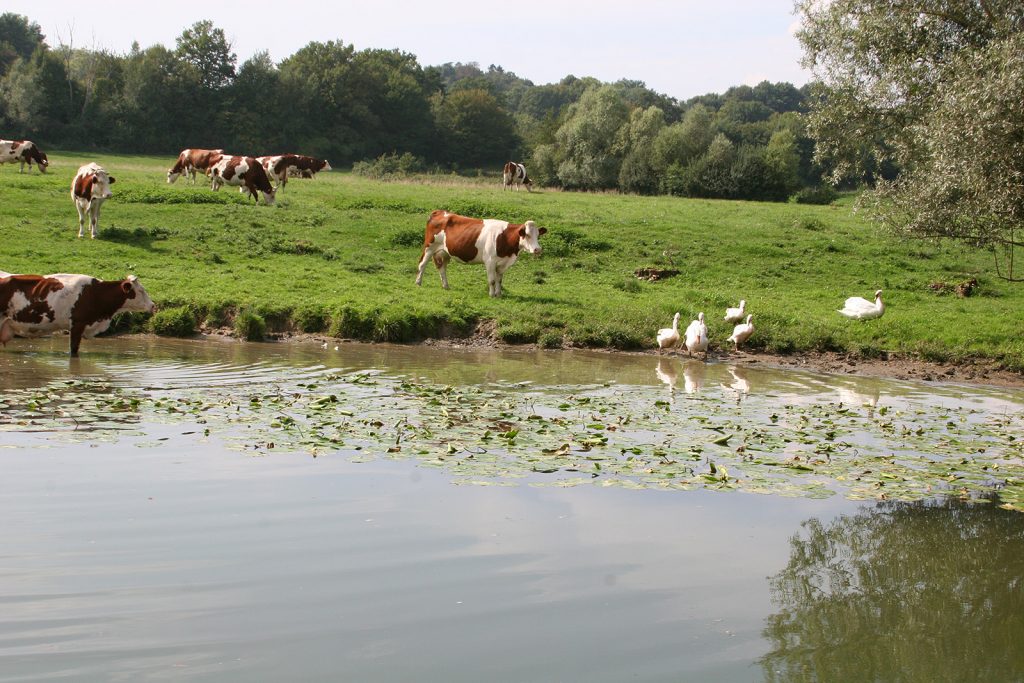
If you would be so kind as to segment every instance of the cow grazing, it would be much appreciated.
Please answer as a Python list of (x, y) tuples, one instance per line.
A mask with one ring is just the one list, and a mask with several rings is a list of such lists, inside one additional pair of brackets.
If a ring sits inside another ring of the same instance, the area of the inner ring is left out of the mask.
[(510, 161), (505, 164), (503, 171), (503, 189), (508, 189), (514, 187), (517, 192), (520, 186), (525, 186), (529, 192), (532, 192), (532, 180), (530, 180), (523, 164)]
[(276, 189), (272, 187), (264, 167), (254, 157), (232, 156), (222, 156), (210, 169), (209, 173), (211, 177), (211, 188), (216, 191), (223, 184), (245, 188), (252, 197), (258, 202), (258, 192), (262, 192), (267, 205), (273, 204), (275, 200)]
[(258, 161), (263, 165), (269, 177), (273, 179), (278, 189), (283, 189), (289, 176), (294, 177), (311, 178), (318, 172), (322, 170), (331, 170), (330, 164), (325, 160), (303, 155), (289, 154), (257, 157)]
[(136, 277), (130, 276), (120, 281), (103, 281), (87, 275), (73, 274), (43, 275), (11, 275), (0, 279), (0, 344), (5, 344), (14, 336), (27, 337), (44, 336), (60, 330), (68, 330), (70, 334), (70, 354), (77, 357), (82, 338), (90, 338), (108, 329), (115, 313), (135, 311), (152, 313), (155, 309), (154, 303)]
[(101, 207), (104, 201), (112, 196), (110, 185), (115, 182), (115, 178), (109, 175), (105, 169), (94, 162), (80, 167), (71, 185), (71, 195), (78, 211), (80, 227), (78, 237), (83, 237), (85, 216), (87, 212), (90, 218), (90, 232), (91, 238), (95, 239), (97, 232), (98, 220)]
[(511, 224), (502, 220), (469, 218), (441, 210), (434, 210), (426, 225), (423, 253), (419, 263), (416, 284), (421, 285), (423, 274), (429, 260), (433, 259), (440, 273), (443, 289), (449, 289), (445, 268), (452, 255), (467, 263), (483, 263), (487, 270), (489, 293), (491, 297), (500, 297), (502, 293), (502, 279), (504, 273), (517, 259), (521, 250), (540, 255), (539, 237), (547, 232), (546, 228), (537, 226), (532, 220), (522, 224)]
[(20, 162), (20, 172), (24, 173), (26, 163), (31, 170), (34, 162), (41, 173), (45, 173), (49, 164), (47, 155), (39, 150), (38, 146), (31, 141), (24, 140), (18, 141), (0, 140), (0, 164)]
[(172, 185), (180, 175), (185, 174), (191, 183), (195, 183), (197, 171), (207, 172), (210, 167), (218, 161), (223, 154), (224, 149), (185, 149), (180, 152), (174, 166), (167, 173), (167, 182)]

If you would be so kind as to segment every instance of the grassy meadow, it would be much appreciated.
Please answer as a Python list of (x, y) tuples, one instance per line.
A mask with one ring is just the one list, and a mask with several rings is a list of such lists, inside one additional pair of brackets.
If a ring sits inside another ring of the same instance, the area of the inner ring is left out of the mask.
[[(212, 193), (207, 183), (167, 185), (165, 175), (174, 158), (50, 152), (50, 173), (19, 174), (16, 165), (0, 166), (0, 270), (37, 273), (80, 272), (111, 280), (136, 273), (161, 309), (146, 326), (158, 332), (186, 332), (195, 324), (221, 328), (244, 319), (265, 321), (269, 332), (297, 331), (368, 340), (403, 342), (470, 334), (481, 323), (493, 323), (494, 336), (508, 343), (631, 349), (653, 348), (656, 329), (669, 326), (674, 312), (682, 312), (681, 328), (701, 310), (707, 314), (713, 351), (726, 349), (731, 327), (721, 320), (725, 308), (745, 298), (756, 328), (747, 350), (780, 353), (844, 351), (872, 357), (895, 352), (932, 360), (988, 359), (1024, 372), (1024, 285), (1003, 282), (995, 276), (991, 255), (956, 246), (899, 241), (878, 233), (866, 219), (853, 213), (850, 200), (829, 207), (547, 191), (502, 192), (499, 178), (378, 182), (342, 172), (323, 173), (313, 180), (292, 179), (274, 206), (257, 205), (231, 187)], [(531, 219), (548, 228), (542, 257), (523, 256), (505, 275), (505, 298), (489, 299), (483, 266), (453, 262), (449, 268), (450, 291), (442, 291), (435, 267), (430, 265), (420, 289), (414, 283), (426, 217), (434, 208), (519, 222)], [(80, 163), (99, 161), (117, 180), (100, 218), (98, 240), (77, 239), (77, 216), (69, 195), (70, 182)], [(851, 322), (835, 312), (849, 295), (871, 298), (876, 288), (883, 288), (888, 311), (879, 321)], [(974, 277), (979, 285), (967, 299), (931, 287), (936, 283), (956, 284)], [(679, 274), (653, 283), (633, 275), (641, 268), (676, 269)]]

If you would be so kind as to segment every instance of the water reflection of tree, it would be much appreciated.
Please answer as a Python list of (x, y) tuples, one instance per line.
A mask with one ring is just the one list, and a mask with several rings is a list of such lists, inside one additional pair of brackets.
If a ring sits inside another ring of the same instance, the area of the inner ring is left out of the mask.
[(771, 599), (779, 611), (767, 619), (764, 634), (773, 648), (761, 661), (766, 681), (1021, 681), (1024, 674), (1024, 515), (986, 505), (969, 506), (953, 502), (908, 503), (884, 502), (850, 516), (841, 517), (825, 525), (815, 518), (804, 523), (802, 532), (792, 538), (789, 566), (770, 579)]

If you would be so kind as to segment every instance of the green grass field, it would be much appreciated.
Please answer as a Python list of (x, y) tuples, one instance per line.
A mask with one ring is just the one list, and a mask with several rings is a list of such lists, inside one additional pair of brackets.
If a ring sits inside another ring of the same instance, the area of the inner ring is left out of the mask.
[[(721, 320), (725, 308), (745, 298), (757, 328), (748, 349), (781, 353), (846, 351), (868, 356), (897, 352), (929, 360), (990, 359), (1024, 372), (1024, 287), (997, 280), (989, 253), (889, 238), (852, 212), (850, 200), (828, 207), (559, 192), (502, 192), (499, 179), (432, 178), (416, 182), (377, 182), (340, 172), (323, 173), (314, 180), (291, 180), (275, 206), (256, 205), (231, 187), (212, 193), (207, 183), (167, 185), (164, 175), (173, 158), (53, 152), (49, 174), (19, 174), (16, 165), (0, 166), (0, 270), (37, 273), (80, 272), (111, 280), (135, 272), (166, 316), (185, 306), (207, 326), (231, 325), (240, 312), (262, 316), (271, 331), (303, 331), (370, 340), (403, 342), (466, 334), (480, 322), (493, 321), (496, 337), (510, 343), (631, 349), (653, 348), (656, 329), (670, 325), (673, 312), (682, 312), (682, 327), (701, 310), (707, 314), (713, 350), (726, 348), (731, 327)], [(435, 208), (520, 222), (531, 218), (549, 229), (541, 258), (525, 255), (505, 274), (505, 298), (489, 299), (483, 266), (449, 265), (450, 291), (444, 291), (432, 264), (420, 289), (414, 282), (426, 217)], [(77, 217), (68, 190), (78, 165), (95, 159), (117, 178), (113, 198), (104, 205), (97, 240), (77, 239)], [(835, 313), (848, 295), (871, 297), (875, 289), (883, 288), (888, 309), (879, 321), (851, 322)], [(957, 283), (976, 276), (980, 285), (968, 299), (933, 291), (933, 282)], [(657, 282), (640, 281), (633, 273), (640, 268), (676, 269), (680, 274)]]

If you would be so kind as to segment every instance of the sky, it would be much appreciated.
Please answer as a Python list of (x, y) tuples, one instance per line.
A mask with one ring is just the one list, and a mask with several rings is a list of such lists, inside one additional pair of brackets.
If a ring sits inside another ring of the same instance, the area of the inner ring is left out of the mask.
[(224, 31), (240, 63), (260, 50), (267, 50), (276, 63), (311, 42), (341, 41), (358, 49), (398, 49), (415, 55), (422, 67), (452, 62), (477, 62), (483, 70), (493, 63), (539, 85), (560, 81), (565, 75), (592, 76), (606, 83), (626, 79), (643, 81), (653, 90), (682, 100), (739, 85), (754, 85), (764, 80), (802, 85), (811, 77), (800, 65), (801, 49), (793, 34), (797, 21), (791, 0), (621, 0), (486, 2), (479, 0), (432, 0), (428, 2), (400, 2), (396, 0), (330, 1), (230, 0), (208, 3), (178, 0), (153, 3), (145, 0), (86, 2), (79, 0), (4, 0), (1, 10), (26, 16), (40, 26), (50, 45), (66, 44), (124, 54), (136, 40), (143, 48), (158, 44), (172, 48), (182, 31), (198, 21), (208, 20)]

